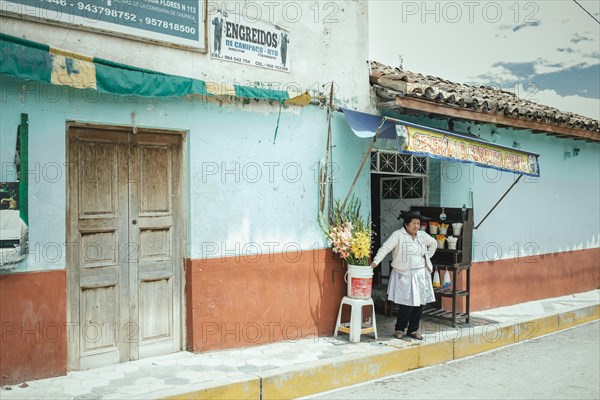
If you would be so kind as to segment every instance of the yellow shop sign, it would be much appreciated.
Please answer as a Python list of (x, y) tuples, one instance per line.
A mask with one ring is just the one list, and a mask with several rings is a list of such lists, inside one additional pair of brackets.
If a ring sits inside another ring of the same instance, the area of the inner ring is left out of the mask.
[(428, 130), (411, 126), (396, 125), (397, 135), (405, 139), (402, 148), (402, 152), (425, 155), (435, 158), (459, 161), (516, 173), (534, 176), (539, 176), (538, 155), (498, 145), (448, 132)]

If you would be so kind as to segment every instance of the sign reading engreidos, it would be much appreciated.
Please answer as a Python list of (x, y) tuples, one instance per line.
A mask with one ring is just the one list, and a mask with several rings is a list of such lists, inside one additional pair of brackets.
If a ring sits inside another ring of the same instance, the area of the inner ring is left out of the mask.
[(278, 71), (289, 72), (288, 46), (289, 42), (289, 32), (269, 23), (261, 21), (250, 22), (236, 14), (224, 12), (218, 10), (211, 15), (210, 25), (211, 58), (260, 67)]

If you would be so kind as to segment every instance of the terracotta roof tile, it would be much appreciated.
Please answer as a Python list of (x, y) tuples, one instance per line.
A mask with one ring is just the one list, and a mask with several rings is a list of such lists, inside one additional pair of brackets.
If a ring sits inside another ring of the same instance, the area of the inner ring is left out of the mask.
[(398, 97), (410, 97), (454, 108), (460, 108), (505, 116), (514, 118), (587, 131), (591, 140), (600, 140), (600, 130), (598, 120), (559, 110), (559, 109), (520, 98), (511, 92), (486, 86), (472, 86), (451, 82), (447, 80), (429, 75), (425, 76), (421, 74), (395, 68), (374, 61), (370, 61), (371, 68), (370, 81), (373, 86), (378, 97), (385, 102), (393, 101)]

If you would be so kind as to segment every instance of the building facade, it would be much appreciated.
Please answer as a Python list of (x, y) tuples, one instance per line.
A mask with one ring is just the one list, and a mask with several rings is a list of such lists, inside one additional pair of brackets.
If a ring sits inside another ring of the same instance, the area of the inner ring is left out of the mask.
[[(69, 370), (79, 370), (183, 350), (202, 351), (258, 344), (330, 333), (344, 288), (342, 264), (328, 253), (319, 225), (319, 171), (325, 160), (329, 117), (326, 105), (333, 82), (334, 104), (363, 109), (369, 106), (367, 27), (367, 2), (283, 5), (274, 7), (272, 2), (197, 2), (197, 25), (177, 22), (191, 2), (177, 1), (160, 6), (151, 1), (124, 2), (115, 0), (101, 9), (61, 10), (60, 5), (43, 2), (3, 2), (1, 80), (2, 98), (1, 153), (3, 191), (28, 228), (28, 238), (18, 250), (24, 260), (13, 259), (13, 241), (3, 262), (0, 283), (2, 335), (0, 346), (2, 384), (64, 374)], [(353, 136), (341, 115), (331, 116), (337, 196), (345, 195), (356, 170), (356, 161), (367, 146)], [(368, 203), (368, 171), (362, 174), (355, 192)], [(195, 42), (172, 32), (174, 28), (189, 34), (196, 28)], [(111, 20), (98, 17), (99, 12), (112, 13)]]
[[(435, 152), (422, 154), (428, 158), (426, 174), (423, 169), (396, 176), (426, 179), (422, 195), (403, 199), (401, 194), (392, 204), (457, 208), (472, 208), (474, 213), (471, 279), (471, 310), (481, 310), (597, 289), (600, 285), (600, 212), (600, 132), (597, 119), (580, 116), (520, 98), (514, 94), (487, 87), (474, 87), (371, 62), (371, 81), (380, 113), (408, 122), (457, 133), (476, 140), (538, 154), (539, 176), (526, 175), (517, 181), (518, 174), (497, 169), (495, 165), (483, 168), (472, 163), (457, 162), (439, 157)], [(381, 141), (379, 149), (396, 149), (396, 142)], [(381, 202), (383, 210), (387, 200), (372, 198), (372, 204)], [(456, 283), (464, 288), (464, 276)]]

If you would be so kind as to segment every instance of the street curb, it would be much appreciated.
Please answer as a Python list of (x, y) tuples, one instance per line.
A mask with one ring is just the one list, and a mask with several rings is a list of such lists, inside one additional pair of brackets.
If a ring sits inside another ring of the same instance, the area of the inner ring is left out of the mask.
[(255, 400), (261, 398), (261, 385), (260, 378), (254, 377), (255, 378), (245, 379), (232, 383), (224, 383), (220, 385), (211, 387), (206, 387), (208, 383), (197, 385), (202, 388), (188, 388), (184, 390), (186, 392), (176, 395), (172, 395), (165, 397), (157, 396), (160, 398), (174, 400), (209, 399), (238, 399), (242, 400), (251, 399)]
[(309, 366), (299, 365), (253, 374), (256, 378), (247, 381), (189, 392), (169, 399), (245, 399), (249, 398), (265, 400), (297, 398), (344, 387), (428, 366), (442, 363), (478, 354), (517, 343), (600, 319), (600, 304), (550, 315), (545, 317), (508, 323), (479, 326), (471, 329), (455, 330), (456, 336), (451, 338), (445, 337), (433, 343), (413, 342), (396, 346), (393, 342), (369, 352), (368, 357), (362, 354), (337, 357), (333, 359), (315, 361)]

